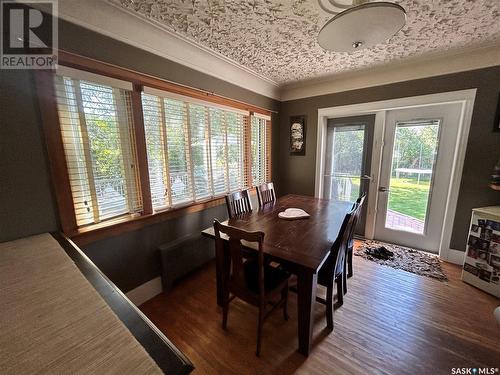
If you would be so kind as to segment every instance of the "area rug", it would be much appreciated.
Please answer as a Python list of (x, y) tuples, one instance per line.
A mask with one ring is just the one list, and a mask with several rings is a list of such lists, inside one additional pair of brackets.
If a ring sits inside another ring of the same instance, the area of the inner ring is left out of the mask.
[[(366, 259), (383, 265), (413, 273), (419, 275), (436, 279), (440, 281), (448, 281), (447, 277), (442, 270), (441, 263), (438, 256), (430, 254), (410, 248), (371, 240), (364, 240), (362, 241), (356, 241), (354, 248), (354, 255), (362, 257)], [(368, 253), (379, 248), (383, 247), (393, 253), (393, 256), (388, 259), (379, 259)]]

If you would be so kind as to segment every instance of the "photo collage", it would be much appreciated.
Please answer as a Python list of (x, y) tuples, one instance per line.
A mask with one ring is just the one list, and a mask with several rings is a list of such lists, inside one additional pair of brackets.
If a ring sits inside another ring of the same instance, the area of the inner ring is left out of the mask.
[(496, 284), (500, 284), (500, 222), (484, 219), (478, 219), (477, 222), (472, 224), (468, 240), (467, 255), (464, 266), (464, 271), (468, 272), (486, 282)]

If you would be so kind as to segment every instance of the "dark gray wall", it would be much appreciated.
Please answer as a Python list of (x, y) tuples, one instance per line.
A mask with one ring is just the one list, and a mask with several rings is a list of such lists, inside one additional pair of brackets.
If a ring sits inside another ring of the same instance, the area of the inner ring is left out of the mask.
[[(114, 283), (118, 285), (121, 290), (128, 291), (160, 275), (161, 271), (161, 261), (159, 252), (156, 250), (159, 245), (170, 242), (178, 238), (198, 232), (212, 225), (214, 217), (222, 220), (227, 218), (226, 205), (222, 205), (202, 211), (182, 216), (178, 218), (146, 227), (135, 231), (131, 231), (118, 236), (109, 238), (89, 244), (84, 247), (85, 252)], [(206, 248), (198, 251), (209, 251), (209, 243)]]
[[(44, 232), (58, 230), (58, 216), (52, 189), (33, 73), (29, 71), (4, 71), (0, 72), (0, 180), (0, 242)], [(171, 241), (180, 236), (199, 232), (210, 225), (214, 217), (225, 219), (225, 206), (220, 206), (205, 211), (191, 214), (87, 245), (82, 248), (89, 256), (122, 290), (127, 291), (160, 275), (160, 259), (156, 247), (163, 243)], [(59, 44), (61, 49), (175, 82), (213, 92), (226, 97), (276, 111), (279, 106), (279, 102), (199, 72), (99, 34), (64, 21), (59, 21)], [(279, 118), (273, 114), (273, 161), (278, 165), (279, 136)]]
[[(477, 92), (467, 149), (457, 208), (450, 247), (464, 251), (472, 207), (477, 207), (500, 204), (500, 194), (489, 188), (488, 183), (494, 166), (500, 156), (500, 132), (493, 132), (493, 125), (500, 88), (500, 66), (495, 67), (410, 81), (290, 101), (281, 103), (280, 112), (281, 125), (280, 130), (280, 194), (293, 193), (314, 195), (317, 133), (317, 112), (319, 108), (353, 104), (466, 89), (477, 88)], [(308, 115), (306, 142), (306, 156), (290, 156), (288, 150), (289, 116), (301, 115)]]
[(33, 76), (31, 72), (21, 71), (10, 71), (0, 70), (0, 223), (0, 242), (33, 234), (57, 230), (58, 226), (48, 169), (45, 146), (42, 133), (37, 98), (34, 88)]

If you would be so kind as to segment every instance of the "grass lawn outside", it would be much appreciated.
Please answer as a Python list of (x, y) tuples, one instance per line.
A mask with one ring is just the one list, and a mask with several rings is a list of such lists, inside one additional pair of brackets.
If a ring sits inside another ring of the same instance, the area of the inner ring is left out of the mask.
[(391, 178), (390, 187), (388, 206), (389, 209), (421, 220), (425, 219), (427, 208), (427, 204), (430, 187), (430, 181), (422, 181), (418, 184), (416, 179), (402, 178)]
[[(421, 181), (417, 184), (417, 179), (407, 178), (391, 178), (388, 206), (390, 210), (424, 221), (426, 214), (428, 197), (430, 188), (430, 181)], [(351, 180), (352, 185), (351, 188), (349, 201), (355, 202), (359, 195), (360, 186), (359, 185), (359, 179), (353, 178)]]

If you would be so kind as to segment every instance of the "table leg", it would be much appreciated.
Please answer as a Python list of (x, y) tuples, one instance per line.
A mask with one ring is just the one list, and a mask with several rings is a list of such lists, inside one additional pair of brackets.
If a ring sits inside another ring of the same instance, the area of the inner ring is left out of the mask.
[(312, 340), (314, 304), (315, 304), (317, 283), (317, 274), (309, 270), (305, 270), (298, 273), (297, 277), (298, 319), (299, 352), (307, 357), (310, 352)]

